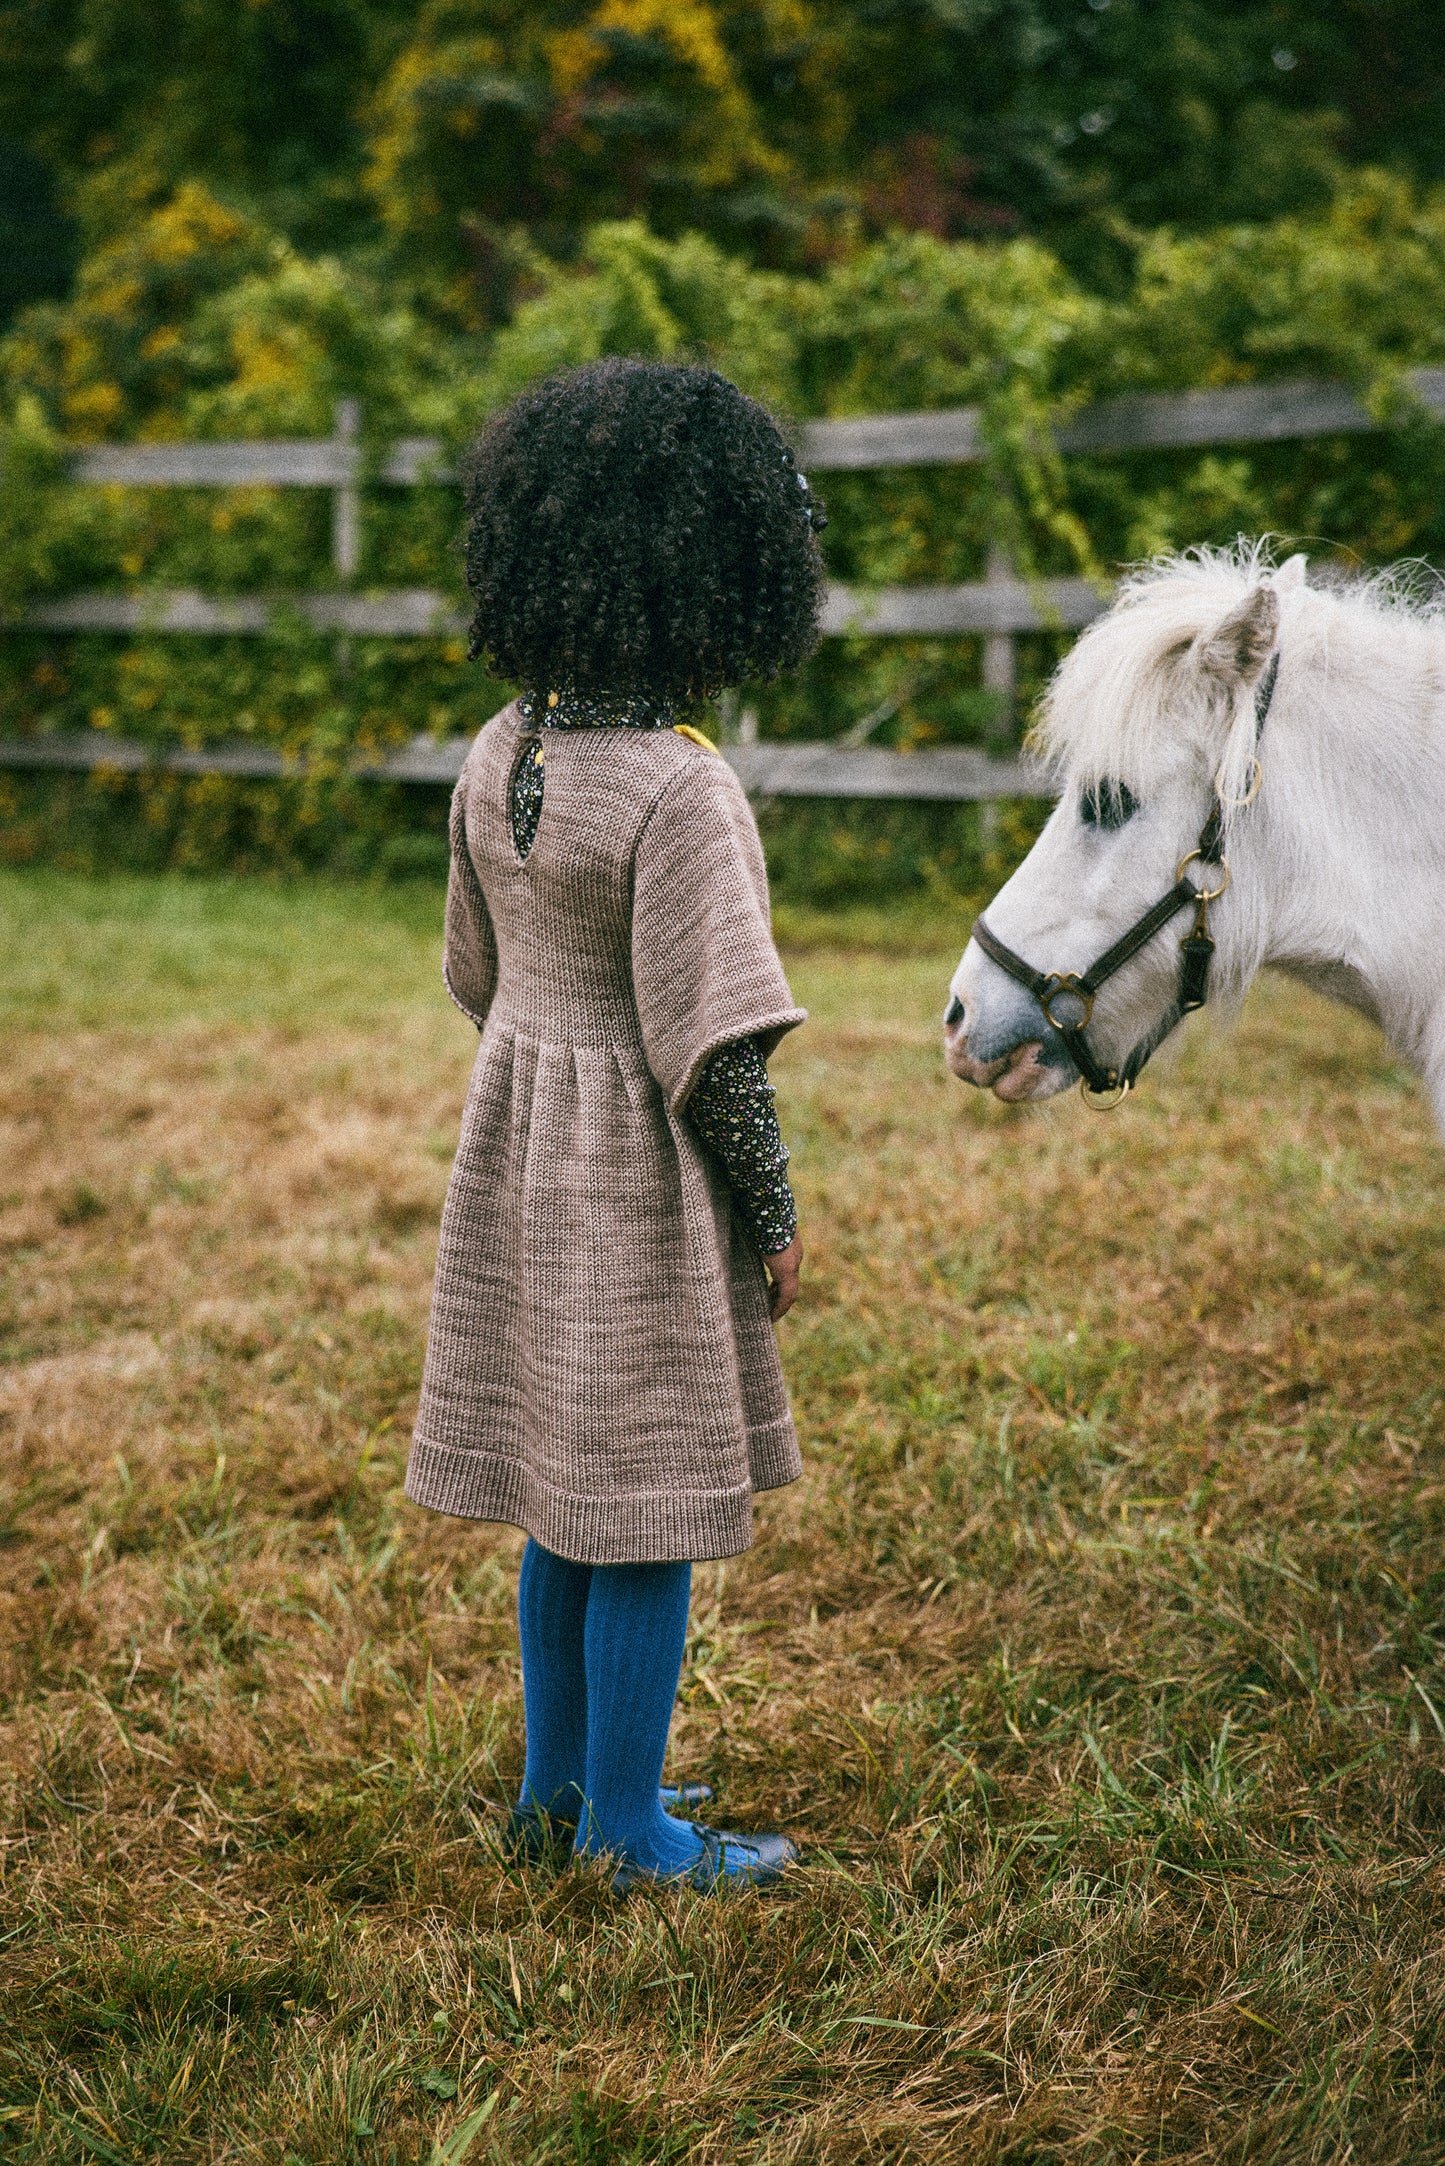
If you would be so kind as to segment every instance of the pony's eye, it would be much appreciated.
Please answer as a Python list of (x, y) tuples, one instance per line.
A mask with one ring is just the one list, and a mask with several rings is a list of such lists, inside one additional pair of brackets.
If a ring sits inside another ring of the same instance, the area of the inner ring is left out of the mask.
[(1112, 832), (1123, 826), (1138, 809), (1138, 802), (1125, 783), (1110, 779), (1089, 786), (1081, 793), (1080, 816), (1084, 826)]

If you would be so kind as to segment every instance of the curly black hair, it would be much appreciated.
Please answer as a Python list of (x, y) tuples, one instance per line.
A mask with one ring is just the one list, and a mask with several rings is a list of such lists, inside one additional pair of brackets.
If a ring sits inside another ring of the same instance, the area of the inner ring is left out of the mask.
[(613, 358), (558, 374), (526, 392), (488, 423), (466, 463), (466, 578), (475, 604), (469, 652), (530, 690), (563, 690), (662, 705), (682, 704), (799, 663), (816, 643), (824, 574), (814, 530), (825, 522), (783, 436), (766, 411), (713, 369)]

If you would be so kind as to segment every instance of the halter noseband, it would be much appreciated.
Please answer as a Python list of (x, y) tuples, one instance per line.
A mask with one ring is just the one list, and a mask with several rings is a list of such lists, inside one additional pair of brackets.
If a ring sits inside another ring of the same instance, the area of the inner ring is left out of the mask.
[[(1175, 885), (1082, 973), (1039, 973), (998, 938), (980, 915), (970, 936), (992, 961), (1037, 999), (1050, 1026), (1058, 1032), (1078, 1070), (1084, 1102), (1101, 1111), (1120, 1104), (1151, 1056), (1186, 1015), (1206, 1004), (1214, 942), (1208, 931), (1208, 905), (1224, 894), (1231, 877), (1222, 853), (1225, 809), (1216, 783), (1208, 816), (1195, 845), (1177, 865)], [(1133, 1048), (1120, 1070), (1100, 1063), (1084, 1037), (1099, 990), (1185, 907), (1195, 909), (1194, 925), (1182, 941), (1178, 990), (1175, 1001), (1154, 1031)], [(1255, 697), (1256, 748), (1272, 701), (1279, 668), (1279, 650), (1275, 650)], [(1217, 869), (1221, 877), (1215, 887), (1198, 887), (1184, 875), (1194, 861)], [(1256, 752), (1252, 787), (1243, 804), (1254, 802), (1262, 773)], [(1056, 1014), (1056, 1003), (1077, 1003), (1073, 1016)]]

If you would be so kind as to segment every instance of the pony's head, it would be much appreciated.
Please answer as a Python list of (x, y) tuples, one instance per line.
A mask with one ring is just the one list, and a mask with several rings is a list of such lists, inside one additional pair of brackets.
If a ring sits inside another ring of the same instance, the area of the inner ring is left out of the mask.
[[(1257, 544), (1230, 552), (1201, 551), (1159, 562), (1127, 578), (1113, 607), (1084, 633), (1060, 666), (1044, 699), (1033, 742), (1061, 788), (1059, 802), (1029, 856), (988, 907), (988, 925), (1003, 943), (1043, 973), (1081, 973), (1169, 889), (1208, 814), (1215, 790), (1227, 810), (1248, 797), (1255, 754), (1255, 694), (1278, 640), (1282, 595), (1304, 584), (1304, 558), (1294, 558), (1276, 571)], [(1065, 1042), (1036, 999), (970, 941), (952, 983), (944, 1033), (948, 1064), (957, 1075), (1010, 1101), (1044, 1099), (1067, 1087), (1078, 1073)], [(1187, 924), (1162, 931), (1099, 993), (1088, 1041), (1114, 1067), (1167, 1027), (1179, 976), (1178, 940)], [(1225, 984), (1248, 976), (1242, 955), (1226, 953), (1232, 903), (1221, 900), (1214, 930)]]

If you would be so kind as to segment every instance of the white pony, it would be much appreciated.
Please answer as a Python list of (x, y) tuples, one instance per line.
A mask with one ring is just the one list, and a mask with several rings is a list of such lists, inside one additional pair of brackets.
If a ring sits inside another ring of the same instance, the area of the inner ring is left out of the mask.
[[(991, 933), (1041, 974), (1082, 973), (1172, 887), (1218, 792), (1230, 883), (1208, 914), (1215, 943), (1209, 997), (1236, 1003), (1266, 963), (1375, 1018), (1398, 1053), (1422, 1072), (1445, 1133), (1445, 609), (1411, 600), (1399, 575), (1312, 588), (1301, 555), (1274, 569), (1261, 543), (1162, 560), (1128, 578), (1115, 605), (1086, 631), (1056, 671), (1035, 740), (1063, 792), (1037, 844), (985, 913)], [(1043, 1099), (1069, 1086), (1079, 1069), (1037, 998), (970, 940), (953, 980), (945, 1026), (946, 1058), (954, 1073), (1008, 1101)], [(1182, 912), (1100, 989), (1086, 1035), (1092, 1057), (1120, 1070), (1171, 1026), (1180, 977), (1180, 940), (1192, 921)], [(1277, 656), (1273, 694), (1256, 744), (1256, 699)], [(1224, 876), (1197, 862), (1185, 876), (1213, 888)], [(1056, 1020), (1076, 1021), (1084, 1004), (1050, 1001)]]

